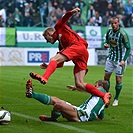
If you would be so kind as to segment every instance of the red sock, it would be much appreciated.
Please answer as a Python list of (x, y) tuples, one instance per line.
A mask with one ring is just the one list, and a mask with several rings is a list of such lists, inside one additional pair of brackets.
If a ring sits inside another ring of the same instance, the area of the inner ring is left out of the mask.
[(94, 86), (90, 84), (86, 84), (86, 91), (92, 94), (102, 98), (104, 97), (105, 93), (100, 91), (101, 90), (99, 90)]
[(57, 62), (55, 60), (51, 60), (44, 74), (43, 75), (43, 76), (47, 81), (48, 79), (51, 75), (56, 69), (57, 65)]

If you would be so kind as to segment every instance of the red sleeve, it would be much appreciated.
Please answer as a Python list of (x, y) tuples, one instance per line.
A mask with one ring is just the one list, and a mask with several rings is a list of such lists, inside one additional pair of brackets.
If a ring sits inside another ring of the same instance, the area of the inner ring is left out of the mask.
[(70, 17), (71, 17), (73, 13), (70, 11), (68, 11), (57, 23), (55, 26), (56, 29), (56, 26), (61, 25), (59, 26), (66, 24), (66, 23)]

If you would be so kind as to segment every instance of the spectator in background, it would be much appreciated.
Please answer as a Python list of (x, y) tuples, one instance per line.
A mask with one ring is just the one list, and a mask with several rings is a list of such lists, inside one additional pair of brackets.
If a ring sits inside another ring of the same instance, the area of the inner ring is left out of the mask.
[(85, 0), (79, 0), (79, 7), (81, 10), (81, 14), (83, 9), (86, 5), (87, 4), (83, 1)]
[(7, 17), (9, 14), (9, 13), (13, 13), (15, 8), (16, 4), (14, 0), (7, 0), (9, 1), (6, 0), (7, 13)]
[(106, 13), (106, 9), (105, 9), (108, 5), (108, 4), (107, 0), (99, 0), (99, 8), (100, 6), (99, 12), (100, 16), (102, 16), (103, 17)]
[(27, 16), (24, 17), (23, 26), (26, 27), (30, 27), (34, 25), (34, 21), (32, 17), (31, 17), (29, 12), (28, 11), (25, 15)]
[(102, 17), (100, 16), (98, 11), (97, 12), (96, 10), (95, 15), (93, 18), (95, 27), (96, 26), (101, 26), (102, 24)]
[(43, 20), (43, 22), (46, 26), (47, 22), (48, 12), (48, 8), (47, 3), (44, 3), (42, 6), (41, 11), (40, 9), (42, 18)]
[(130, 27), (132, 23), (133, 9), (133, 5), (132, 7), (131, 2), (132, 1), (128, 0), (128, 2), (125, 6), (124, 8), (125, 12), (125, 25), (126, 27)]
[(64, 4), (64, 8), (66, 9), (66, 11), (72, 10), (74, 6), (74, 4), (73, 0), (65, 0), (63, 6)]
[(118, 12), (120, 5), (119, 7), (120, 3), (120, 0), (113, 0), (111, 3), (113, 7), (114, 11), (114, 15), (116, 16), (117, 14), (117, 10)]
[(5, 7), (0, 10), (0, 14), (1, 14), (4, 21), (6, 24), (6, 18), (7, 20), (6, 15), (7, 8), (8, 7), (4, 6)]
[(0, 0), (0, 9), (2, 9), (3, 8), (5, 4), (5, 0)]
[(33, 13), (29, 5), (29, 3), (25, 3), (24, 6), (25, 4), (24, 12), (24, 16), (28, 15), (27, 14), (27, 13), (31, 14), (29, 15), (32, 16), (32, 12)]
[(57, 18), (60, 19), (62, 17), (63, 13), (61, 9), (59, 8), (61, 7), (57, 7), (55, 11), (56, 13)]
[(50, 13), (48, 17), (48, 19), (47, 26), (50, 27), (54, 27), (55, 24), (58, 20), (56, 15), (55, 14), (55, 9), (51, 12)]
[(110, 20), (109, 12), (105, 12), (107, 13), (103, 16), (102, 21), (102, 26), (109, 26)]
[(53, 7), (51, 2), (48, 2), (48, 13), (51, 13), (54, 9), (54, 7)]
[(72, 16), (71, 22), (73, 25), (82, 26), (84, 25), (84, 23), (81, 18), (80, 16), (82, 15), (79, 13), (78, 13), (74, 16)]
[(87, 26), (95, 26), (93, 18), (90, 18), (87, 23)]
[(108, 5), (106, 11), (107, 12), (108, 12), (110, 17), (113, 17), (114, 15), (114, 11), (113, 7), (111, 3), (108, 3)]
[(33, 2), (31, 2), (30, 1), (29, 6), (31, 13), (32, 16), (35, 16), (36, 11), (33, 6)]
[(57, 7), (59, 4), (58, 0), (50, 0), (52, 4), (53, 7), (56, 8), (57, 8)]
[(119, 15), (123, 16), (123, 19), (125, 15), (124, 6), (123, 8), (123, 3), (120, 2), (120, 4), (119, 2), (116, 10), (116, 14)]
[(94, 5), (90, 5), (89, 10), (88, 8), (87, 18), (88, 22), (95, 14), (95, 10), (93, 6)]
[(100, 5), (99, 0), (95, 0), (93, 3), (93, 8), (94, 6), (95, 11), (99, 12), (100, 8), (101, 10), (99, 3)]
[(17, 2), (17, 7), (24, 17), (24, 13), (25, 5), (26, 1), (25, 0), (21, 0)]
[(22, 26), (23, 18), (22, 14), (21, 13), (18, 9), (19, 8), (15, 8), (15, 10), (13, 14), (13, 15), (15, 22), (15, 26)]
[(5, 27), (5, 23), (1, 13), (0, 14), (0, 27)]
[(15, 20), (12, 13), (9, 13), (6, 21), (6, 27), (15, 27)]

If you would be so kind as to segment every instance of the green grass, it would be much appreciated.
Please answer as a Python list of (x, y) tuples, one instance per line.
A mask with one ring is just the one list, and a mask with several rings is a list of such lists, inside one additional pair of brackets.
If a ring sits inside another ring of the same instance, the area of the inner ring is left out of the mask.
[[(29, 77), (29, 72), (33, 71), (43, 75), (43, 70), (38, 67), (32, 66), (14, 66), (10, 67), (6, 66), (2, 66), (0, 69), (0, 107), (10, 111), (11, 113), (12, 119), (9, 125), (4, 126), (0, 125), (0, 133), (56, 133), (60, 132), (61, 133), (76, 133), (80, 132), (85, 133), (126, 133), (131, 133), (133, 130), (133, 117), (132, 119), (133, 114), (132, 103), (133, 105), (132, 98), (132, 87), (133, 77), (132, 73), (133, 67), (128, 66), (123, 79), (123, 88), (119, 100), (119, 107), (113, 107), (111, 106), (107, 109), (105, 109), (105, 116), (104, 120), (100, 121), (95, 121), (79, 123), (73, 122), (67, 122), (65, 118), (60, 117), (59, 122), (55, 123), (44, 123), (38, 120), (38, 115), (43, 114), (50, 115), (53, 106), (46, 106), (33, 99), (29, 99), (25, 97), (25, 84), (27, 80), (30, 76)], [(57, 69), (51, 77), (46, 85), (42, 85), (37, 81), (33, 79), (33, 84), (36, 92), (45, 93), (49, 95), (53, 95), (72, 103), (75, 105), (79, 105), (83, 102), (88, 98), (89, 94), (84, 92), (72, 91), (66, 88), (66, 85), (70, 84), (74, 85), (73, 71), (73, 67), (64, 67), (60, 69)], [(103, 79), (104, 71), (104, 66), (89, 66), (89, 71), (84, 80), (89, 83), (94, 84), (95, 81), (99, 79)], [(113, 74), (111, 78), (111, 86), (110, 91), (113, 96), (110, 103), (112, 103), (115, 92), (114, 85), (115, 87), (115, 75)]]

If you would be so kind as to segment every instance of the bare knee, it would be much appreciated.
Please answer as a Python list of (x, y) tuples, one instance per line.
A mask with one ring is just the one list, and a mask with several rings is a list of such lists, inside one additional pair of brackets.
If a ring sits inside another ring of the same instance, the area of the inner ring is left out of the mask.
[(122, 82), (122, 77), (118, 76), (116, 76), (116, 83), (118, 83), (118, 84)]
[(105, 73), (104, 78), (104, 80), (108, 81), (110, 78), (111, 74), (109, 73)]
[(57, 102), (54, 106), (54, 110), (59, 111), (61, 111), (63, 106), (62, 102)]

